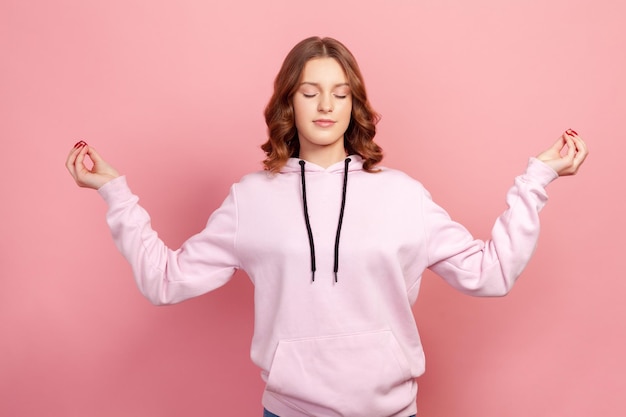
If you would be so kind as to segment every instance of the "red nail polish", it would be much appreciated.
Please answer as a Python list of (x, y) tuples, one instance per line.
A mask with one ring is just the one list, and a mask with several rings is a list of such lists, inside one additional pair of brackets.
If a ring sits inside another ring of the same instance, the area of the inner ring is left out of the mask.
[(85, 144), (87, 143), (82, 140), (78, 142), (74, 145), (74, 148), (78, 148), (87, 145)]
[(574, 134), (574, 135), (578, 135), (577, 132), (572, 129), (568, 129), (568, 132), (570, 132)]

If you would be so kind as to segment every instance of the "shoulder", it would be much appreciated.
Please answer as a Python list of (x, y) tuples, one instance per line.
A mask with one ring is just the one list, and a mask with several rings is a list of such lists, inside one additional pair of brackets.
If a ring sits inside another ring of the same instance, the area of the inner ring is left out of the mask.
[(241, 189), (253, 188), (261, 186), (264, 187), (271, 187), (279, 183), (281, 178), (286, 176), (279, 173), (272, 173), (268, 171), (264, 170), (256, 170), (258, 171), (253, 171), (244, 175), (237, 181), (233, 185), (234, 188)]
[(233, 184), (232, 189), (236, 194), (242, 197), (245, 196), (250, 196), (254, 198), (258, 197), (259, 195), (276, 192), (281, 188), (281, 174), (275, 174), (262, 170), (258, 171), (252, 172), (245, 175), (237, 182)]
[(236, 184), (248, 185), (246, 184), (250, 183), (256, 183), (270, 181), (276, 175), (264, 170), (261, 170), (253, 172), (244, 175)]
[(378, 201), (384, 202), (388, 205), (397, 204), (403, 204), (414, 206), (425, 198), (429, 198), (429, 194), (422, 183), (403, 171), (386, 167), (378, 167), (379, 170), (371, 173), (364, 171), (354, 172), (352, 176), (348, 178), (348, 189), (352, 189), (356, 193), (369, 196), (370, 199), (374, 198)]
[(424, 190), (424, 187), (422, 183), (405, 172), (395, 169), (382, 166), (377, 168), (380, 170), (372, 173), (365, 173), (367, 181), (375, 181), (381, 183), (381, 185), (395, 189), (398, 188), (404, 188), (408, 190)]

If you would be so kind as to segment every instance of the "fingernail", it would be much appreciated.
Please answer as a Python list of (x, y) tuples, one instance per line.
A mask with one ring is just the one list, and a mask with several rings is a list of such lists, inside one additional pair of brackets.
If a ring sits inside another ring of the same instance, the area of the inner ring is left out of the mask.
[(74, 148), (78, 148), (87, 145), (85, 144), (87, 143), (82, 140), (78, 142), (74, 145)]
[(574, 135), (578, 135), (577, 132), (570, 128), (569, 130), (568, 128), (568, 132), (570, 132), (574, 134)]

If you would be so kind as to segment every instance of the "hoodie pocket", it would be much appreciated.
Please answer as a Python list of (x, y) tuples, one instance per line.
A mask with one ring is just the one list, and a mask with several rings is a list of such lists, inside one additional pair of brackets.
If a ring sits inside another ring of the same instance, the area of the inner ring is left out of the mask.
[(305, 412), (315, 411), (314, 415), (361, 416), (385, 416), (404, 409), (414, 400), (415, 392), (413, 379), (407, 359), (390, 330), (329, 337), (280, 341), (276, 351), (267, 382), (267, 390), (275, 394), (283, 402)]

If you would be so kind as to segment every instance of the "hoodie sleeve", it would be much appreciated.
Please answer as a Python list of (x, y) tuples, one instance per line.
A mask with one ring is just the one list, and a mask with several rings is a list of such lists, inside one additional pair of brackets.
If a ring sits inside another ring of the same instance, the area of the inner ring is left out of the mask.
[(513, 284), (528, 263), (536, 247), (540, 229), (539, 212), (547, 202), (545, 188), (550, 182), (558, 177), (557, 173), (544, 163), (535, 158), (531, 158), (525, 173), (517, 177), (506, 198), (508, 208), (496, 221), (493, 227), (491, 239), (486, 241), (477, 240), (461, 225), (451, 220), (447, 213), (433, 202), (428, 194), (424, 200), (424, 217), (427, 239), (429, 268), (443, 278), (454, 287), (464, 293), (476, 296), (501, 296), (509, 292)]
[(204, 230), (188, 239), (178, 250), (169, 249), (152, 228), (149, 214), (138, 204), (139, 198), (132, 193), (127, 185), (125, 177), (119, 177), (109, 182), (98, 190), (108, 205), (107, 219), (115, 244), (130, 264), (137, 284), (141, 292), (153, 303), (159, 305), (176, 303), (205, 293), (224, 285), (232, 276), (238, 266), (234, 245), (236, 233), (237, 216), (234, 187), (220, 208), (211, 215)]

